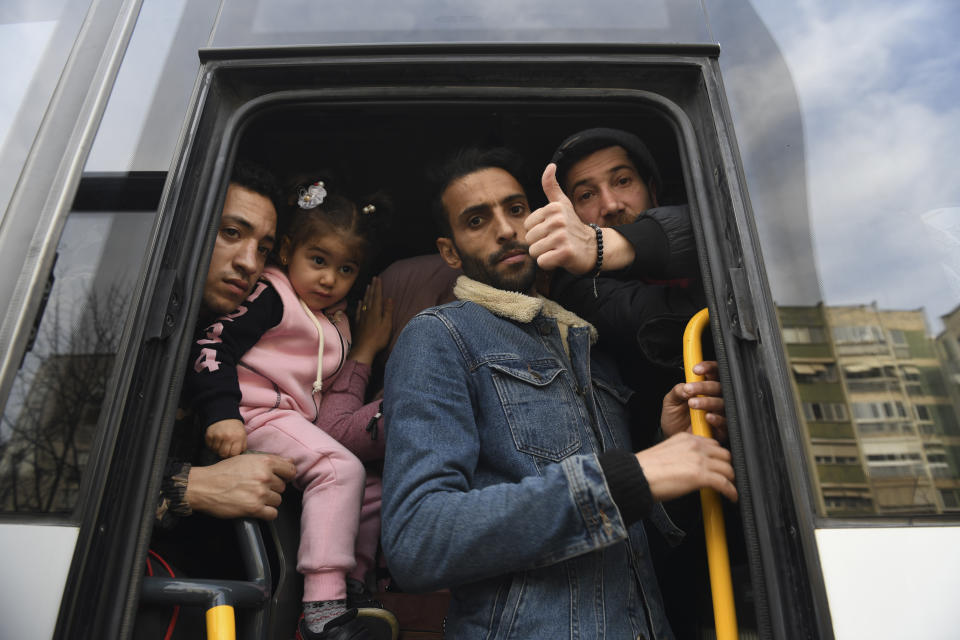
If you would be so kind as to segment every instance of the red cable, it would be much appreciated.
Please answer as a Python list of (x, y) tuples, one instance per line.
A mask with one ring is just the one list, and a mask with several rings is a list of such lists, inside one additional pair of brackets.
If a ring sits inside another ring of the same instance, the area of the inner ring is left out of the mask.
[[(174, 632), (180, 609), (180, 605), (174, 605), (173, 612), (163, 640), (170, 640)], [(176, 577), (171, 567), (161, 556), (151, 549), (147, 553), (157, 559), (167, 571), (170, 577)], [(152, 576), (153, 572), (149, 557), (147, 558), (147, 567), (148, 575)]]
[(173, 613), (165, 635), (163, 640), (170, 640), (174, 632), (180, 609), (179, 605), (175, 605)]
[(148, 553), (159, 561), (167, 571), (170, 577), (177, 577), (169, 565), (161, 556), (151, 549), (152, 550), (148, 550)]

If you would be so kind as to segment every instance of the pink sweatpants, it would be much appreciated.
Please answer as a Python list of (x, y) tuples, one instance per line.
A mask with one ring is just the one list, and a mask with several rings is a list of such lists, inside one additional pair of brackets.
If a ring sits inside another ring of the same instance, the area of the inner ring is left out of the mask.
[(298, 471), (293, 484), (303, 491), (300, 541), (297, 570), (304, 575), (304, 601), (344, 599), (346, 595), (345, 579), (347, 575), (363, 580), (366, 572), (372, 569), (379, 536), (380, 520), (381, 482), (377, 476), (367, 477), (362, 463), (347, 448), (295, 411), (278, 409), (250, 418), (246, 423), (249, 449), (277, 454), (293, 460)]

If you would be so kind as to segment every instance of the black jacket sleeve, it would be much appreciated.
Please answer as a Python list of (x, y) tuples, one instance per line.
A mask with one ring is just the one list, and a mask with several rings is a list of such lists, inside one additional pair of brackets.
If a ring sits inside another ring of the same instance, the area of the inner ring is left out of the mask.
[(642, 469), (634, 454), (627, 451), (613, 449), (597, 455), (613, 499), (621, 513), (624, 523), (628, 526), (640, 520), (648, 515), (653, 507), (654, 501), (649, 486)]
[[(575, 276), (559, 269), (555, 274), (550, 291), (551, 297), (563, 306), (584, 318), (597, 328), (602, 345), (616, 349), (639, 350), (639, 356), (652, 364), (673, 368), (682, 366), (682, 334), (689, 317), (705, 306), (688, 206), (675, 206), (649, 210), (633, 223), (615, 227), (634, 247), (636, 255), (633, 263), (626, 269), (603, 273), (595, 282), (591, 276)], [(677, 282), (649, 282), (649, 280), (681, 279)]]
[(195, 342), (191, 350), (190, 365), (186, 374), (184, 388), (186, 401), (196, 414), (200, 425), (204, 428), (217, 421), (231, 418), (240, 419), (239, 406), (241, 397), (236, 368), (243, 355), (270, 329), (279, 324), (283, 313), (283, 303), (276, 290), (267, 283), (266, 289), (252, 301), (244, 301), (245, 312), (222, 317), (206, 328), (202, 337)]
[(635, 251), (635, 258), (632, 264), (618, 275), (630, 278), (674, 279), (699, 278), (699, 262), (690, 217), (689, 207), (685, 205), (655, 208), (645, 212), (633, 223), (612, 227), (629, 241)]
[(550, 296), (564, 307), (579, 315), (596, 327), (603, 345), (638, 349), (645, 360), (654, 364), (674, 368), (682, 365), (682, 335), (687, 322), (697, 311), (705, 306), (701, 289), (649, 284), (644, 282), (605, 277), (597, 278), (595, 297), (592, 278), (580, 278), (564, 273), (555, 277)]

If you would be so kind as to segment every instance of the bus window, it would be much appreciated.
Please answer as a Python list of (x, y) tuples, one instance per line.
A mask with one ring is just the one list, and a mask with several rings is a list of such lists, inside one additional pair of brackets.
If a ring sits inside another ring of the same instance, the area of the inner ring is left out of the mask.
[(7, 402), (0, 427), (0, 512), (10, 514), (71, 516), (79, 504), (82, 479), (91, 457), (98, 456), (96, 429), (140, 265), (155, 216), (155, 210), (115, 210), (116, 200), (105, 208), (102, 194), (110, 189), (109, 181), (93, 178), (82, 185), (57, 247), (57, 260), (48, 282), (48, 297)]
[[(196, 49), (203, 44), (213, 18), (208, 7), (189, 1), (173, 7), (167, 3), (144, 2), (83, 171), (83, 176), (60, 238), (44, 315), (35, 321), (35, 333), (12, 388), (0, 426), (0, 509), (7, 512), (72, 514), (78, 505), (79, 485), (95, 439), (94, 432), (130, 302), (141, 293), (134, 288), (146, 251), (176, 135), (197, 73)], [(36, 93), (57, 74), (51, 65), (60, 50), (75, 39), (64, 30), (81, 25), (87, 3), (74, 1), (20, 8), (22, 22), (1, 25), (8, 31), (25, 34), (26, 42), (47, 48), (28, 90), (24, 86), (23, 103), (0, 151), (3, 162), (16, 146), (13, 142), (30, 131), (25, 122), (44, 113)], [(0, 176), (0, 205), (3, 201), (4, 178)], [(4, 46), (13, 46), (16, 41), (3, 39)]]
[[(720, 59), (734, 115), (760, 241), (791, 376), (791, 389), (800, 419), (809, 481), (818, 515), (828, 520), (888, 521), (890, 517), (929, 516), (956, 520), (955, 492), (960, 490), (960, 384), (956, 351), (960, 313), (960, 192), (950, 166), (958, 140), (957, 113), (946, 106), (957, 66), (942, 63), (957, 58), (948, 26), (957, 22), (957, 7), (928, 3), (902, 15), (903, 29), (878, 29), (892, 14), (878, 6), (829, 10), (826, 4), (781, 3), (762, 0), (735, 8), (718, 5), (710, 12), (721, 43), (750, 31), (749, 46), (726, 48)], [(869, 34), (855, 45), (842, 36), (847, 23)], [(843, 464), (821, 462), (821, 451), (844, 448)], [(894, 63), (874, 66), (861, 56), (865, 50)], [(810, 52), (831, 52), (843, 65), (818, 66), (826, 59)], [(923, 34), (924, 48), (914, 48), (914, 34)], [(763, 99), (757, 100), (757, 83), (764, 85)], [(829, 379), (809, 372), (835, 371)], [(823, 91), (826, 77), (837, 90)], [(930, 69), (930, 74), (917, 75), (915, 69)]]

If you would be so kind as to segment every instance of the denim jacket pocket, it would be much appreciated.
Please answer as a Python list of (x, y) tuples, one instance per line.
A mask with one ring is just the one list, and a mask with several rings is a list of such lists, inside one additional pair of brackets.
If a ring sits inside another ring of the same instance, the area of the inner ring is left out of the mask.
[(618, 433), (613, 425), (629, 425), (629, 418), (626, 406), (630, 398), (634, 394), (632, 390), (624, 385), (608, 382), (601, 378), (594, 376), (593, 381), (596, 391), (596, 397), (599, 409), (603, 416), (606, 423), (610, 428), (610, 432), (614, 441), (613, 446), (617, 448), (630, 448), (629, 433)]
[(543, 359), (527, 362), (518, 360), (494, 362), (489, 363), (494, 385), (502, 406), (517, 450), (542, 459), (557, 462), (579, 450), (581, 446), (580, 423), (579, 412), (574, 400), (575, 395), (564, 368), (556, 359)]

